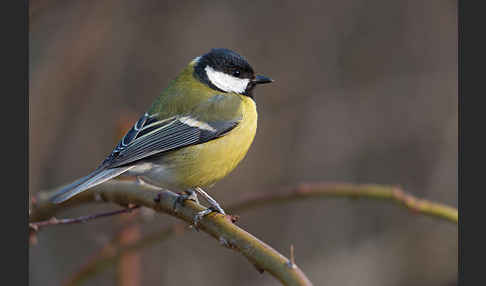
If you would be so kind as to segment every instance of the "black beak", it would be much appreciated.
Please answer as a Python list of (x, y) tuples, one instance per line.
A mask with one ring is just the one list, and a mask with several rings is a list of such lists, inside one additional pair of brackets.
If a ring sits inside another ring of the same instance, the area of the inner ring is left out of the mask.
[(274, 81), (270, 78), (262, 75), (256, 75), (255, 79), (251, 81), (255, 84), (264, 84), (273, 82)]

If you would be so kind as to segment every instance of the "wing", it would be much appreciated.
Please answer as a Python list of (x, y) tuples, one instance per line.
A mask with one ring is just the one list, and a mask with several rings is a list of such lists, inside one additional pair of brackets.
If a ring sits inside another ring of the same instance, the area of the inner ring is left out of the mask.
[(187, 106), (179, 110), (171, 108), (170, 102), (158, 102), (151, 110), (152, 115), (145, 113), (135, 124), (98, 168), (89, 175), (63, 187), (54, 194), (50, 201), (60, 203), (90, 188), (100, 184), (129, 170), (135, 166), (131, 163), (150, 157), (162, 155), (167, 152), (191, 145), (200, 144), (223, 136), (237, 126), (242, 118), (240, 107), (241, 100), (234, 96), (217, 95), (208, 99), (204, 99), (195, 106)]
[(157, 115), (150, 115), (146, 113), (139, 120), (124, 137), (102, 164), (103, 168), (111, 168), (123, 166), (148, 157), (158, 155), (184, 147), (192, 145), (199, 144), (215, 139), (222, 136), (234, 128), (238, 123), (241, 118), (237, 118), (232, 120), (215, 120), (207, 122), (188, 115), (182, 116), (176, 116), (160, 120), (157, 119)]

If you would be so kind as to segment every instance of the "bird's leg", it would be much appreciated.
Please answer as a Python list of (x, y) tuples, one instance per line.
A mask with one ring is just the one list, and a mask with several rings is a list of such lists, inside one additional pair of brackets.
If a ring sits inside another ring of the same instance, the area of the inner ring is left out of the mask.
[(211, 206), (205, 210), (202, 211), (196, 214), (194, 218), (194, 223), (197, 227), (197, 223), (205, 216), (214, 211), (226, 216), (225, 212), (220, 206), (217, 201), (212, 198), (212, 197), (199, 187), (197, 187), (193, 189), (199, 194), (205, 198), (206, 200)]
[(197, 194), (194, 190), (190, 189), (189, 189), (184, 192), (180, 193), (176, 200), (175, 199), (173, 208), (174, 212), (177, 212), (177, 206), (180, 205), (184, 205), (184, 201), (187, 200), (191, 200), (198, 204), (199, 204)]
[(207, 202), (209, 202), (213, 211), (215, 211), (220, 213), (224, 215), (226, 215), (224, 211), (220, 206), (216, 200), (214, 199), (202, 189), (199, 187), (194, 188), (194, 189), (197, 193), (205, 198)]

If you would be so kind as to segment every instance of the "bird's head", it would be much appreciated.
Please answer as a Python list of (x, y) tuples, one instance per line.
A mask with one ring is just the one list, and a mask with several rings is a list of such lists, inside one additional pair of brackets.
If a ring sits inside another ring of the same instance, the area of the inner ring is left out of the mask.
[(235, 93), (253, 97), (252, 91), (256, 85), (269, 83), (274, 80), (262, 75), (255, 75), (253, 69), (243, 57), (235, 52), (224, 48), (217, 48), (193, 60), (194, 68), (194, 75), (197, 79), (211, 88), (226, 93)]

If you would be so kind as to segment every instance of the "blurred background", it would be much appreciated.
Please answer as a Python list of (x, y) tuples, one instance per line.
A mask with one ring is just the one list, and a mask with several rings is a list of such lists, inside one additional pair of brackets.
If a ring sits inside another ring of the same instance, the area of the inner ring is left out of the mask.
[[(29, 67), (30, 125), (30, 194), (58, 186), (85, 175), (97, 167), (122, 136), (122, 130), (134, 122), (189, 61), (215, 47), (231, 48), (247, 58), (257, 72), (272, 77), (276, 82), (256, 89), (259, 120), (257, 135), (248, 155), (233, 173), (209, 192), (224, 206), (261, 193), (271, 194), (303, 182), (330, 182), (370, 183), (399, 185), (414, 195), (457, 207), (458, 106), (457, 93), (457, 2), (448, 0), (417, 1), (355, 0), (333, 1), (260, 1), (250, 4), (245, 1), (93, 1), (31, 0), (29, 9), (30, 47)], [(316, 285), (457, 285), (458, 227), (451, 223), (415, 214), (389, 203), (364, 200), (320, 199), (295, 202), (242, 213), (238, 224), (285, 255), (289, 255), (290, 244), (294, 244), (296, 262)], [(244, 257), (219, 245), (214, 239), (203, 233), (187, 232), (138, 251), (128, 266), (118, 263), (86, 281), (85, 285), (122, 285), (120, 269), (131, 270), (135, 285), (280, 285), (268, 274), (260, 275)], [(87, 263), (109, 241), (129, 226), (136, 226), (128, 240), (148, 234), (178, 222), (168, 215), (156, 214), (135, 222), (119, 217), (95, 220), (89, 223), (51, 227), (39, 233), (37, 244), (29, 248), (29, 285), (60, 285)], [(57, 217), (72, 217), (117, 209), (117, 206), (100, 204), (81, 207), (61, 213)]]

